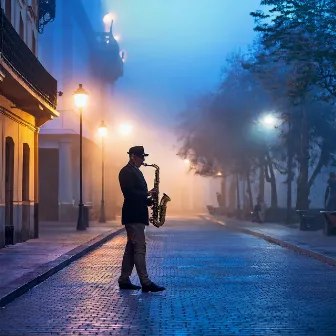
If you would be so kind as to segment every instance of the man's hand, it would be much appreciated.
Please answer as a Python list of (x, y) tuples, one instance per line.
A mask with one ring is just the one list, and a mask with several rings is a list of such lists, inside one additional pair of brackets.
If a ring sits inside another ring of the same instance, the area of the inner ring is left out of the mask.
[(159, 192), (156, 190), (158, 189), (155, 188), (151, 189), (148, 193), (150, 197), (151, 195), (151, 197)]

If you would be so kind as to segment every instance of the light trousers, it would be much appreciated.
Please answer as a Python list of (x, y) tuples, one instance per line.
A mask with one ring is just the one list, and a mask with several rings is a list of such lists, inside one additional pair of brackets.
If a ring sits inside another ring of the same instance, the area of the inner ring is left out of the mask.
[(140, 280), (141, 285), (149, 285), (151, 281), (148, 276), (146, 264), (146, 250), (145, 229), (146, 225), (138, 223), (134, 224), (126, 224), (125, 226), (127, 234), (127, 243), (126, 245), (122, 263), (121, 274), (119, 278), (119, 283), (130, 283), (130, 277), (132, 273), (134, 265), (135, 265), (138, 276)]

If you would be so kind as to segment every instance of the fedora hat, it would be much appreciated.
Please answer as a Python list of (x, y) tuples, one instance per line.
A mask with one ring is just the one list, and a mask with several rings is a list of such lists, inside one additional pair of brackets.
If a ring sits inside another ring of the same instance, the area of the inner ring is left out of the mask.
[(133, 154), (140, 157), (144, 157), (150, 155), (145, 153), (144, 148), (143, 146), (133, 146), (135, 147), (131, 147), (127, 153), (130, 155)]

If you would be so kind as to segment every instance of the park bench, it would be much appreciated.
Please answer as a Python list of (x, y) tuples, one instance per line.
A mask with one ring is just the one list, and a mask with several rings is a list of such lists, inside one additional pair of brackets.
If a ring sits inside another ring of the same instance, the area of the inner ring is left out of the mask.
[(212, 205), (207, 205), (207, 209), (209, 214), (212, 215), (218, 215), (223, 216), (227, 215), (226, 209), (225, 208), (210, 206)]
[(209, 214), (211, 215), (215, 215), (214, 214), (215, 210), (214, 212), (214, 207), (210, 205), (207, 205), (207, 209)]
[(318, 214), (310, 212), (310, 213), (306, 210), (296, 210), (297, 214), (298, 214), (300, 219), (299, 226), (299, 230), (304, 231), (315, 231), (320, 229), (319, 225)]

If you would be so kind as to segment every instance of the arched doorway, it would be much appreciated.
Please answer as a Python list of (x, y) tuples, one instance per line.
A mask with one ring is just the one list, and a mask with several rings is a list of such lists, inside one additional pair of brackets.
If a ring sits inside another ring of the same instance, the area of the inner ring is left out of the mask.
[(24, 142), (23, 146), (23, 150), (22, 173), (22, 241), (29, 239), (30, 216), (30, 209), (29, 190), (29, 186), (30, 178), (29, 180), (30, 172), (30, 149), (28, 144)]
[(10, 137), (6, 137), (5, 146), (5, 245), (9, 245), (14, 244), (14, 232), (13, 211), (13, 202), (14, 180), (14, 140)]

